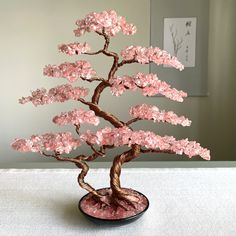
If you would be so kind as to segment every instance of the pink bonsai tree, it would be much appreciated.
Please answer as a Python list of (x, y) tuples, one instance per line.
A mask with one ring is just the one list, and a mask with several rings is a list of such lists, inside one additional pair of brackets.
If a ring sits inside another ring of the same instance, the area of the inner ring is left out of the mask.
[[(121, 187), (120, 178), (122, 165), (136, 158), (141, 154), (150, 153), (168, 153), (182, 155), (186, 155), (190, 158), (198, 155), (206, 160), (210, 160), (210, 152), (205, 148), (201, 147), (199, 143), (187, 139), (177, 140), (172, 136), (161, 136), (150, 131), (134, 130), (132, 124), (141, 120), (149, 120), (155, 122), (165, 122), (174, 125), (190, 126), (191, 121), (183, 116), (179, 116), (171, 111), (160, 110), (157, 106), (142, 104), (130, 108), (129, 112), (131, 116), (131, 120), (125, 121), (102, 109), (99, 104), (100, 97), (105, 88), (110, 89), (112, 95), (120, 96), (127, 90), (135, 91), (140, 90), (145, 97), (160, 94), (174, 101), (181, 102), (188, 95), (184, 92), (176, 89), (158, 78), (156, 74), (150, 74), (138, 73), (134, 75), (117, 75), (118, 70), (124, 66), (132, 63), (166, 65), (173, 67), (181, 71), (185, 68), (175, 57), (156, 47), (129, 46), (122, 50), (120, 54), (109, 50), (110, 39), (120, 32), (126, 35), (132, 35), (136, 33), (136, 28), (133, 24), (127, 23), (125, 18), (116, 14), (115, 10), (98, 13), (94, 12), (90, 13), (80, 20), (76, 21), (77, 28), (74, 30), (75, 36), (80, 37), (86, 33), (93, 32), (104, 39), (104, 47), (97, 51), (92, 51), (87, 43), (72, 43), (59, 45), (59, 51), (70, 56), (77, 56), (81, 54), (93, 56), (101, 54), (110, 58), (113, 62), (106, 78), (102, 78), (98, 76), (88, 61), (80, 60), (73, 62), (66, 62), (59, 65), (47, 65), (44, 69), (44, 76), (67, 79), (69, 83), (46, 90), (45, 88), (34, 90), (30, 96), (22, 98), (18, 101), (22, 104), (30, 102), (35, 106), (74, 100), (87, 106), (88, 111), (81, 108), (61, 113), (53, 118), (53, 122), (58, 125), (73, 125), (78, 136), (74, 138), (71, 132), (54, 133), (48, 133), (40, 135), (33, 135), (28, 139), (16, 139), (12, 145), (15, 150), (23, 152), (37, 152), (47, 157), (62, 161), (71, 162), (81, 169), (78, 179), (79, 185), (90, 193), (91, 198), (103, 211), (108, 208), (126, 212), (137, 211), (145, 202), (138, 193), (130, 189)], [(121, 146), (127, 146), (128, 150), (114, 157), (110, 172), (110, 190), (99, 191), (84, 181), (89, 169), (88, 162), (106, 156), (106, 151)], [(95, 132), (89, 131), (80, 133), (80, 125), (87, 124), (98, 125), (101, 118), (109, 122), (111, 126), (100, 129)], [(85, 99), (89, 92), (87, 88), (71, 86), (79, 79), (91, 83), (97, 83), (90, 100)], [(80, 154), (74, 157), (65, 156), (76, 148), (85, 143), (92, 151), (91, 155)]]

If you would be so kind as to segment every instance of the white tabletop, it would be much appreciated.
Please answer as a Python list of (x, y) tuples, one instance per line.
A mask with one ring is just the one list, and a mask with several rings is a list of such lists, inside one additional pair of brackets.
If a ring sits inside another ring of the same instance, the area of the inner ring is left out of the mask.
[[(6, 236), (11, 235), (17, 236), (58, 235), (99, 236), (115, 235), (136, 236), (186, 236), (236, 236), (236, 168), (174, 169), (153, 169), (123, 169), (121, 181), (124, 187), (130, 187), (143, 193), (150, 199), (150, 206), (147, 212), (136, 222), (119, 227), (107, 227), (95, 225), (84, 218), (77, 208), (78, 201), (86, 192), (78, 186), (76, 180), (79, 170), (71, 169), (36, 169), (28, 170), (4, 169), (0, 170), (0, 235)], [(109, 169), (91, 169), (86, 180), (98, 189), (109, 185)]]

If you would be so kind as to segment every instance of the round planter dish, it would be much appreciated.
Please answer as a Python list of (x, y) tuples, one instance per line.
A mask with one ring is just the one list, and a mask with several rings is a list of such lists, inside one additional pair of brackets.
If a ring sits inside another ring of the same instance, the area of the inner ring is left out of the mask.
[[(93, 216), (87, 213), (82, 209), (81, 204), (88, 196), (90, 193), (87, 194), (82, 197), (79, 202), (78, 207), (82, 214), (89, 220), (96, 224), (103, 225), (118, 226), (128, 224), (133, 222), (140, 218), (147, 210), (149, 207), (149, 201), (147, 197), (143, 194), (137, 191), (132, 189), (132, 191), (136, 192), (137, 194), (142, 196), (145, 200), (146, 201), (145, 208), (141, 211), (133, 215), (123, 218), (110, 219), (100, 218)], [(103, 189), (98, 189), (97, 191), (109, 190), (111, 188), (101, 188)]]

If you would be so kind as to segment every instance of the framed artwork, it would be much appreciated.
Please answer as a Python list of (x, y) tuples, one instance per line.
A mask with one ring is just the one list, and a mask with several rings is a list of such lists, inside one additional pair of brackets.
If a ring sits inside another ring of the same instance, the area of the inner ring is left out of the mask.
[(187, 92), (189, 96), (208, 96), (208, 90), (207, 82), (208, 72), (208, 33), (209, 11), (209, 1), (207, 0), (157, 0), (151, 0), (151, 31), (150, 44), (164, 49), (172, 55), (176, 56), (181, 63), (186, 67), (181, 73), (173, 68), (165, 66), (150, 65), (150, 73), (155, 73), (163, 80), (169, 83), (178, 89), (181, 89)]
[(197, 21), (195, 17), (193, 18), (164, 18), (164, 50), (168, 51), (171, 54), (177, 57), (182, 63), (185, 67), (195, 67), (195, 59), (196, 53), (195, 55), (196, 43), (196, 25)]

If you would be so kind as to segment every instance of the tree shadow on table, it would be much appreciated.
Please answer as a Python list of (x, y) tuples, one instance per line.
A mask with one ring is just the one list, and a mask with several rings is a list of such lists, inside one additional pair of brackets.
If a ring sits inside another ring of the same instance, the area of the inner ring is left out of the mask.
[(62, 216), (64, 221), (69, 225), (73, 227), (80, 227), (82, 226), (85, 231), (85, 229), (94, 230), (110, 230), (113, 228), (118, 228), (110, 225), (106, 225), (98, 224), (94, 223), (88, 219), (82, 214), (78, 208), (78, 201), (74, 200), (75, 201), (61, 202), (57, 202), (58, 206), (53, 209), (57, 209), (59, 214)]
[(85, 227), (93, 228), (97, 228), (97, 226), (92, 222), (85, 218), (78, 208), (78, 201), (74, 200), (76, 201), (71, 201), (60, 203), (62, 202), (58, 202), (58, 205), (56, 209), (57, 209), (65, 221), (72, 226), (75, 226), (82, 225)]
[[(54, 195), (48, 195), (36, 192), (32, 192), (32, 190), (18, 189), (12, 191), (12, 193), (8, 195), (8, 201), (12, 196), (12, 205), (19, 206), (23, 203), (27, 203), (26, 207), (29, 209), (34, 209), (41, 208), (38, 210), (38, 214), (42, 214), (42, 212), (46, 212), (50, 214), (50, 217), (54, 218), (57, 224), (62, 224), (71, 229), (86, 231), (95, 233), (101, 230), (104, 231), (111, 231), (118, 227), (112, 227), (109, 225), (104, 225), (96, 224), (87, 219), (80, 211), (78, 208), (78, 203), (81, 196), (73, 196), (70, 194), (66, 194), (62, 197), (59, 198)], [(20, 207), (16, 210), (22, 210), (22, 207)], [(13, 197), (17, 194), (17, 198)], [(34, 201), (31, 200), (34, 199)]]

